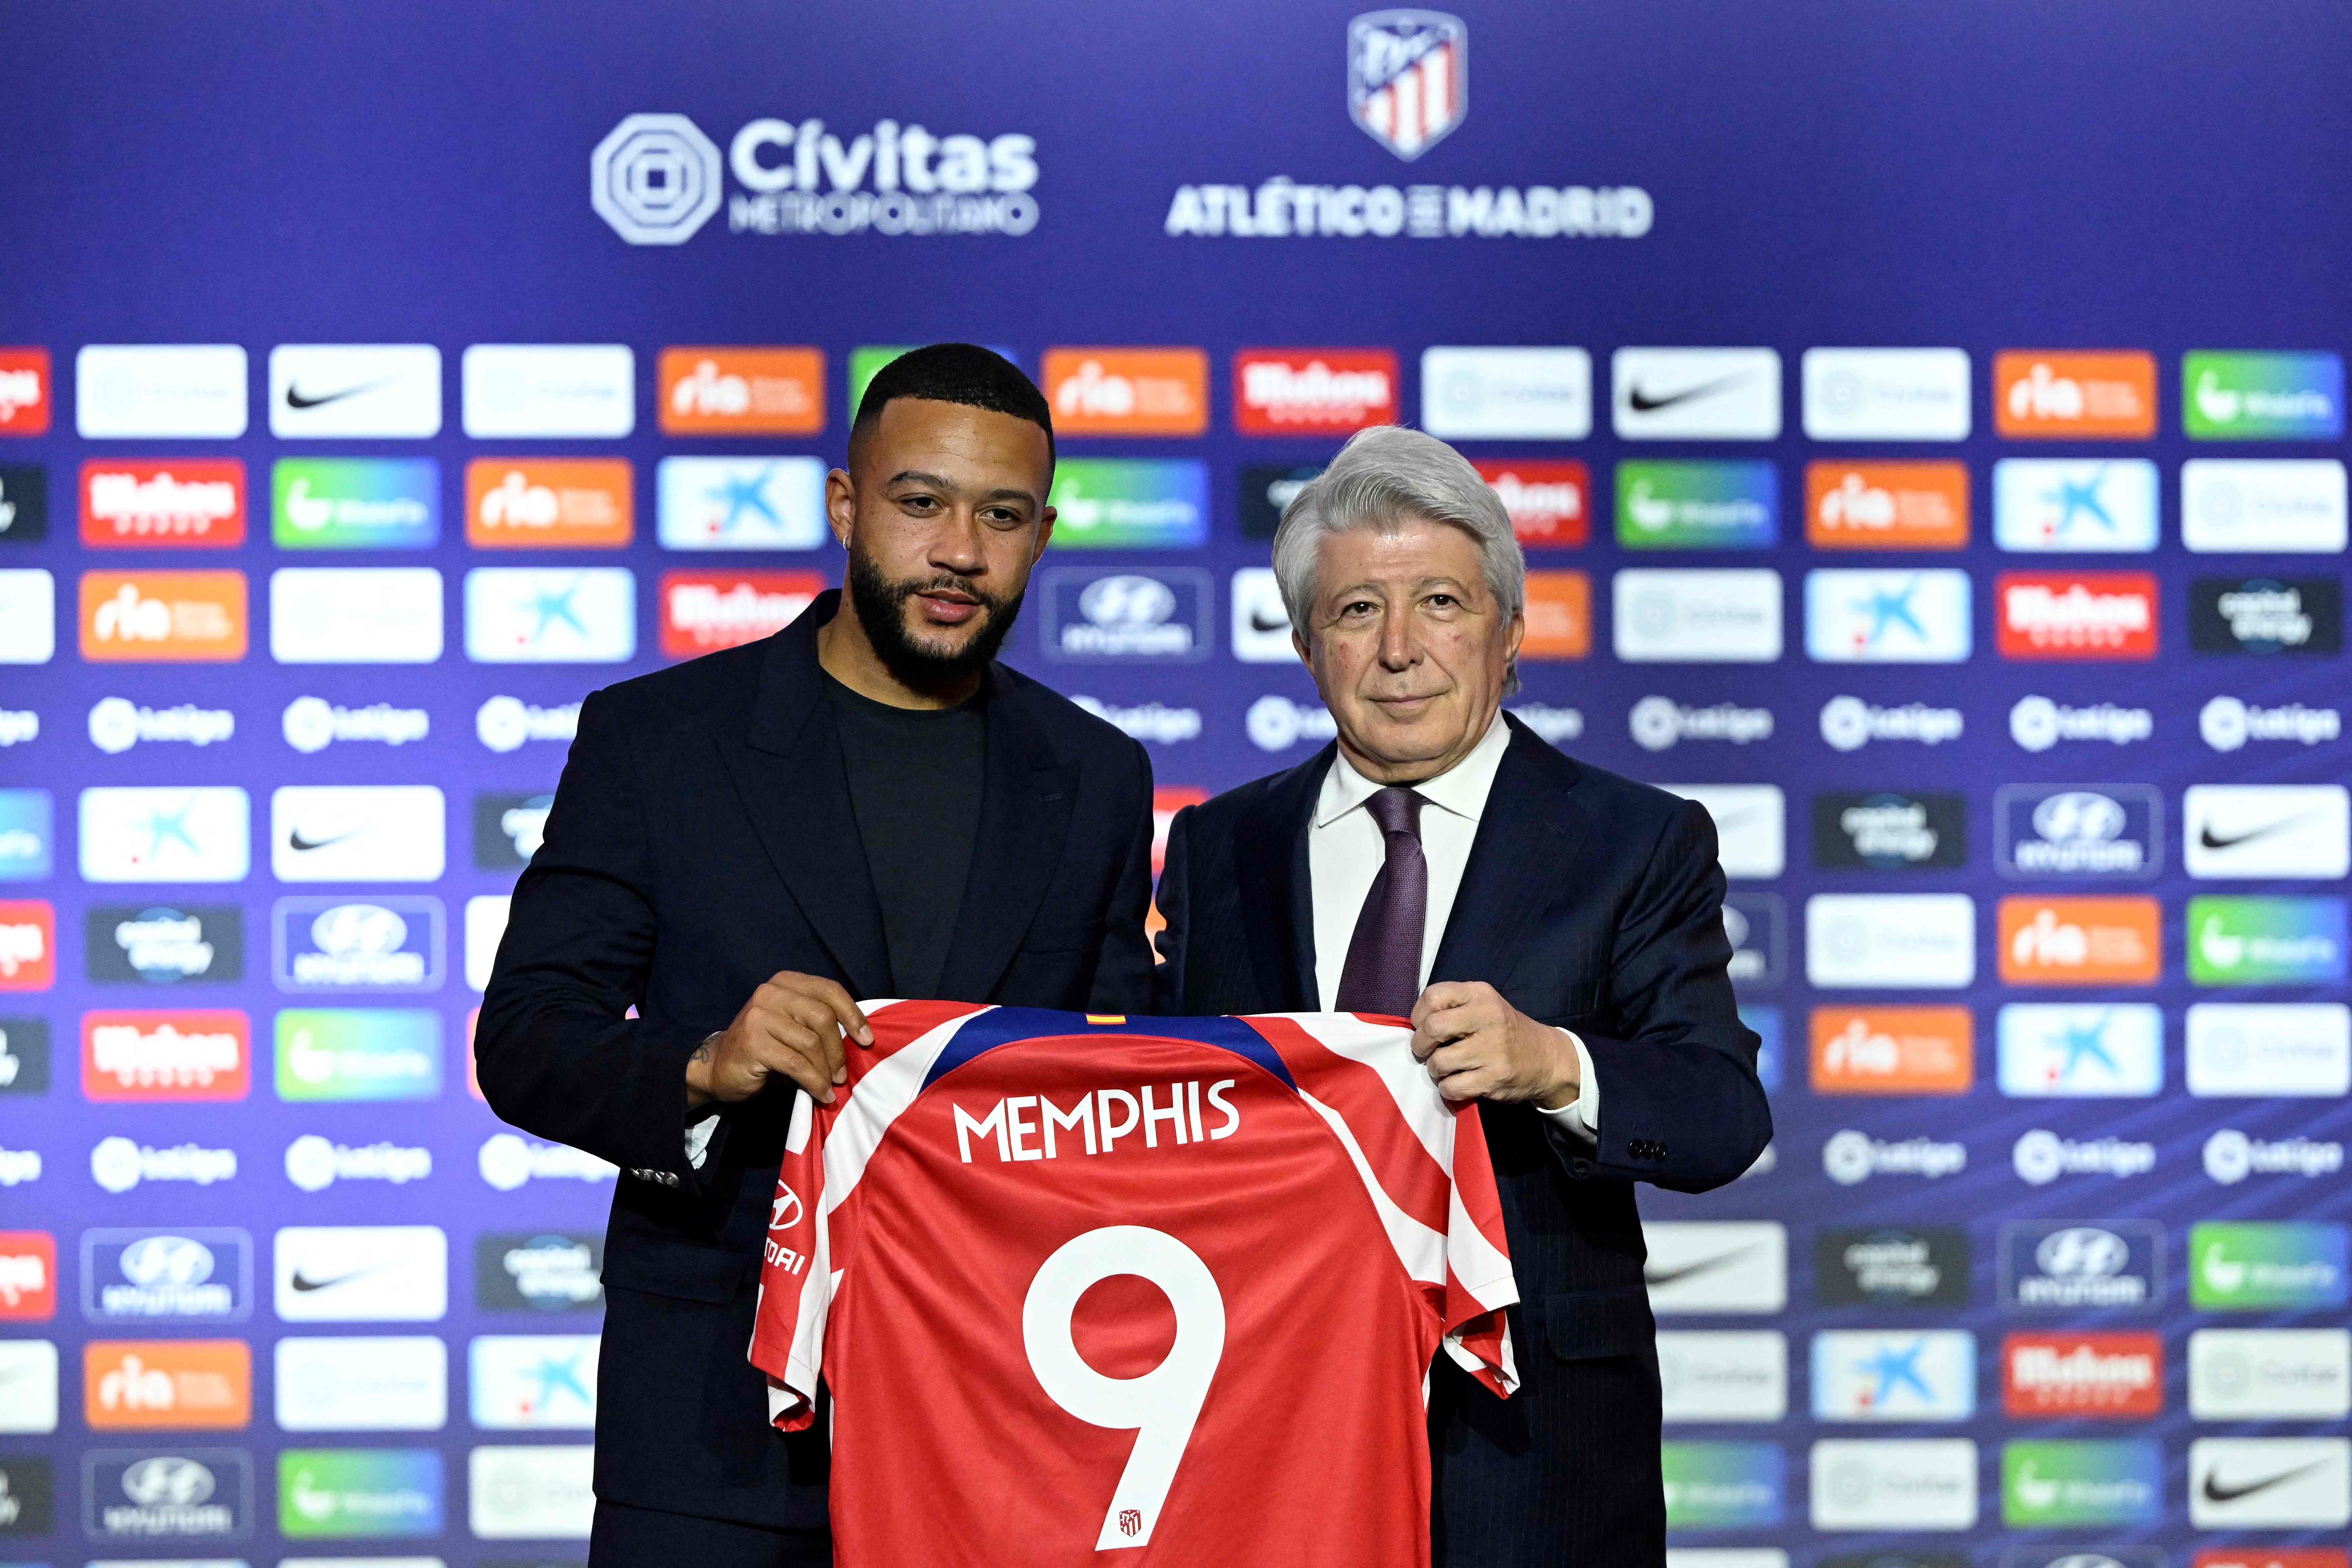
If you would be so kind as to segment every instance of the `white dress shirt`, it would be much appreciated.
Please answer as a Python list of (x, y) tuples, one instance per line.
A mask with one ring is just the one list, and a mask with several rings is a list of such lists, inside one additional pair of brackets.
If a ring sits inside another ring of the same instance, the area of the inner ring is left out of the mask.
[[(1308, 832), (1308, 858), (1313, 902), (1317, 984), (1320, 1008), (1333, 1011), (1346, 959), (1366, 897), (1386, 860), (1386, 839), (1364, 805), (1381, 785), (1360, 773), (1340, 752), (1323, 780)], [(1476, 746), (1452, 769), (1411, 786), (1425, 802), (1419, 817), (1420, 837), (1427, 871), (1427, 891), (1418, 988), (1425, 989), (1454, 906), (1488, 795), (1511, 736), (1498, 711)], [(1589, 1139), (1598, 1133), (1601, 1091), (1589, 1052), (1573, 1032), (1562, 1030), (1577, 1051), (1580, 1079), (1579, 1098), (1564, 1108), (1547, 1111)]]

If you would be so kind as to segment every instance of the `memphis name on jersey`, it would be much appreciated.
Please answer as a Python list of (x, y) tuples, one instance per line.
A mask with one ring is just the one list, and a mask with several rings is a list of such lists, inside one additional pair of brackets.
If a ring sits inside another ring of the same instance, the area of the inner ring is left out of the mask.
[(790, 1129), (767, 1240), (751, 1360), (769, 1375), (772, 1419), (788, 1430), (814, 1421), (821, 1382), (830, 1394), (832, 1521), (838, 1567), (1085, 1563), (1115, 1551), (1125, 1563), (1428, 1564), (1430, 1551), (1425, 1400), (1430, 1360), (1444, 1352), (1499, 1397), (1517, 1385), (1506, 1309), (1517, 1300), (1493, 1173), (1475, 1107), (1444, 1100), (1395, 1020), (1337, 1014), (1152, 1019), (904, 1000), (866, 1005), (874, 1044), (848, 1043), (847, 1079), (829, 1107), (802, 1098)]

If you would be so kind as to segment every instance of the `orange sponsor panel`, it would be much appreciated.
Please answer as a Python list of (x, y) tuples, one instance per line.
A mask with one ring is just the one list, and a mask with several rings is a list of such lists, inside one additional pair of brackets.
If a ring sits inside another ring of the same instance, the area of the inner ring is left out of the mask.
[(2151, 984), (2158, 979), (2161, 961), (2160, 907), (2157, 899), (2145, 897), (2047, 898), (2021, 896), (2002, 899), (1999, 906), (1999, 973), (2002, 983), (2016, 984), (2083, 985)]
[(1992, 393), (1996, 431), (2005, 437), (2077, 439), (2145, 439), (2155, 436), (2158, 417), (2157, 369), (2153, 354), (2141, 351), (2084, 352), (2004, 351), (1996, 355)]
[(467, 463), (466, 531), (470, 545), (491, 548), (601, 548), (626, 546), (633, 534), (633, 480), (630, 462), (618, 458), (478, 458)]
[[(1153, 814), (1154, 830), (1151, 851), (1151, 868), (1155, 884), (1164, 866), (1168, 837), (1175, 815), (1185, 807), (1204, 803), (1211, 797), (1209, 790), (1198, 786), (1156, 785), (1153, 792)], [(1164, 928), (1166, 923), (1156, 905), (1156, 894), (1147, 911), (1147, 941)]]
[(1206, 433), (1209, 421), (1209, 367), (1205, 352), (1195, 347), (1164, 348), (1048, 348), (1042, 360), (1043, 387), (1051, 407), (1057, 436), (1198, 436)]
[(1811, 1017), (1811, 1082), (1815, 1092), (1826, 1094), (1965, 1094), (1973, 1083), (1973, 1018), (1966, 1006), (1816, 1007)]
[(662, 349), (657, 361), (657, 423), (663, 433), (725, 436), (810, 435), (824, 430), (824, 352), (814, 347), (685, 347)]
[(1591, 580), (1584, 571), (1532, 571), (1526, 573), (1526, 628), (1519, 657), (1532, 660), (1584, 658), (1591, 652), (1592, 622)]
[(155, 1341), (91, 1341), (84, 1350), (84, 1396), (86, 1423), (93, 1429), (134, 1430), (236, 1429), (249, 1426), (251, 1418), (250, 1351), (247, 1342), (236, 1340), (163, 1340)]
[(2352, 1556), (2341, 1548), (2283, 1547), (2244, 1547), (2229, 1549), (2210, 1549), (2197, 1552), (2191, 1568), (2352, 1568)]
[(237, 570), (202, 571), (84, 572), (80, 579), (80, 652), (86, 660), (110, 662), (236, 661), (247, 652), (249, 617), (246, 575)]
[(1965, 463), (1951, 461), (1885, 462), (1817, 461), (1806, 468), (1806, 537), (1814, 548), (1858, 550), (1957, 550), (1966, 546), (1970, 532), (1969, 473)]

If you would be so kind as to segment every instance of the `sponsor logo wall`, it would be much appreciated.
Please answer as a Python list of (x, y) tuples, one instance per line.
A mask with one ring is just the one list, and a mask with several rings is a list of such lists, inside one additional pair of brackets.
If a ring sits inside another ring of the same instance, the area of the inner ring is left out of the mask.
[[(609, 1164), (501, 1127), (471, 1086), (471, 1027), (515, 879), (536, 851), (583, 699), (600, 685), (768, 637), (842, 576), (824, 499), (861, 389), (908, 341), (961, 335), (999, 346), (1038, 380), (1057, 422), (1056, 525), (1006, 656), (1146, 745), (1160, 816), (1315, 754), (1333, 730), (1297, 660), (1267, 550), (1283, 509), (1356, 429), (1398, 420), (1457, 441), (1500, 499), (1530, 568), (1516, 716), (1545, 741), (1703, 805), (1721, 845), (1732, 974), (1775, 1103), (1776, 1142), (1740, 1182), (1696, 1199), (1643, 1188), (1675, 1568), (2347, 1568), (2352, 1281), (2352, 751), (2345, 740), (2346, 316), (2328, 289), (2265, 281), (2263, 331), (2215, 328), (2201, 273), (2112, 296), (2120, 236), (1994, 257), (2015, 209), (1979, 195), (1983, 165), (2011, 169), (2044, 212), (2074, 202), (2016, 125), (1985, 130), (2007, 155), (1958, 169), (1934, 127), (1891, 128), (1876, 154), (1935, 184), (1939, 217), (1864, 213), (1858, 230), (1939, 258), (1902, 306), (1870, 302), (1884, 261), (1814, 248), (1802, 268), (1750, 273), (1761, 230), (1818, 221), (1825, 175), (1781, 137), (1755, 138), (1751, 200), (1725, 205), (1721, 150), (1611, 151), (1610, 116), (1527, 68), (1622, 48), (1571, 15), (1248, 15), (1241, 99), (1123, 23), (1054, 46), (1192, 113), (1182, 131), (1112, 108), (925, 99), (822, 71), (781, 94), (768, 65), (716, 93), (708, 39), (634, 40), (630, 98), (520, 102), (488, 67), (388, 35), (371, 56), (435, 82), (562, 178), (514, 190), (493, 234), (349, 252), (364, 310), (286, 298), (278, 248), (315, 216), (284, 194), (181, 258), (237, 297), (200, 311), (171, 278), (136, 308), (33, 235), (26, 307), (0, 316), (0, 1520), (10, 1562), (385, 1560), (494, 1568), (583, 1558)], [(266, 149), (311, 197), (381, 177), (270, 106), (181, 94), (150, 133)], [(128, 172), (59, 141), (24, 150), (81, 178), (66, 231), (144, 256), (173, 201), (226, 202), (208, 174), (136, 224), (109, 205)], [(1935, 66), (1968, 80), (2028, 68), (2088, 124), (2133, 111), (2053, 39)], [(1729, 6), (1690, 48), (1774, 61), (1822, 99), (1851, 91), (1843, 56), (1752, 35)], [(2333, 164), (2221, 167), (2285, 211), (2330, 203)], [(818, 61), (860, 47), (822, 17), (769, 45)], [(2097, 295), (2103, 325), (2069, 339), (2034, 300)], [(27, 108), (62, 117), (87, 82), (26, 72)], [(2173, 20), (2146, 41), (2187, 73), (2214, 53)], [(478, 201), (478, 170), (426, 161), (435, 201)], [(2250, 68), (2203, 113), (2265, 112)], [(1663, 311), (1636, 275), (1719, 310)], [(30, 21), (27, 58), (61, 47), (63, 21)], [(583, 47), (619, 48), (598, 0)]]

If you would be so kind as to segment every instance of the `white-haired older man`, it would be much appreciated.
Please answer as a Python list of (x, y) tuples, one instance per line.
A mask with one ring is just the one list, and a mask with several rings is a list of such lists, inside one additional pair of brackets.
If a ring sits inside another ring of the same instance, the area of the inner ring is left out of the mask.
[(1738, 1021), (1720, 911), (1724, 886), (1711, 820), (1699, 805), (1569, 759), (1502, 711), (1524, 628), (1524, 563), (1501, 501), (1456, 451), (1423, 433), (1388, 426), (1361, 432), (1284, 512), (1273, 557), (1298, 648), (1337, 726), (1337, 741), (1308, 762), (1180, 813), (1171, 827), (1160, 895), (1158, 1006), (1179, 1015), (1334, 1009), (1410, 1016), (1418, 1054), (1449, 1098), (1481, 1100), (1522, 1300), (1515, 1328), (1523, 1387), (1510, 1401), (1496, 1399), (1439, 1356), (1431, 1373), (1433, 1561), (1443, 1568), (1659, 1568), (1664, 1551), (1658, 1377), (1633, 1182), (1700, 1192), (1740, 1175), (1769, 1141), (1770, 1115), (1754, 1068), (1758, 1039)]

